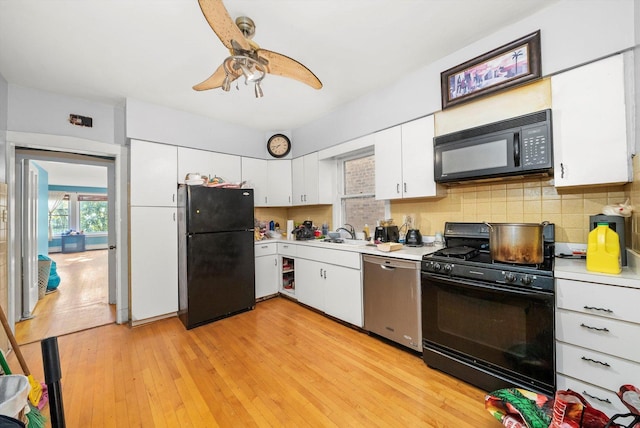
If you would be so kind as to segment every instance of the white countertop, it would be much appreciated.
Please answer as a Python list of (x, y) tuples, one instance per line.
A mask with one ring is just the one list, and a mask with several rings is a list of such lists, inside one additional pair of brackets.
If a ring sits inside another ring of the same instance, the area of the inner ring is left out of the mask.
[(629, 266), (623, 267), (621, 274), (608, 274), (588, 271), (586, 268), (586, 259), (570, 259), (555, 257), (554, 274), (556, 278), (570, 279), (574, 280), (606, 284), (636, 288), (640, 288), (640, 276), (638, 268), (640, 265), (639, 260), (639, 256), (629, 250), (628, 255), (628, 262)]
[(375, 246), (361, 245), (357, 245), (342, 243), (337, 243), (325, 242), (321, 240), (295, 240), (273, 239), (257, 241), (255, 245), (273, 242), (277, 242), (291, 244), (317, 247), (318, 248), (328, 248), (338, 250), (354, 252), (358, 252), (362, 254), (367, 254), (395, 258), (408, 260), (421, 261), (423, 255), (432, 253), (443, 247), (441, 246), (430, 246), (414, 247), (404, 246), (399, 250), (389, 252), (381, 251)]

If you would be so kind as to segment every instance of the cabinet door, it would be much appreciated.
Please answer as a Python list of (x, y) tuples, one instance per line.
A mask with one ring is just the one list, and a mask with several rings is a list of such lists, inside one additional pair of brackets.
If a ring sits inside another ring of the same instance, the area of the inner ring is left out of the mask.
[(267, 161), (260, 159), (242, 157), (242, 180), (246, 182), (246, 187), (253, 188), (254, 190), (254, 206), (259, 207), (268, 206), (267, 198), (268, 194), (267, 183)]
[(375, 199), (397, 199), (402, 198), (402, 165), (401, 158), (402, 154), (401, 141), (401, 127), (398, 126), (374, 133), (375, 149)]
[(352, 269), (338, 266), (328, 265), (326, 268), (326, 278), (324, 286), (325, 292), (325, 312), (330, 315), (359, 327), (363, 327), (363, 311), (362, 306), (363, 296), (362, 292), (361, 271), (356, 269)]
[(279, 275), (278, 262), (278, 255), (270, 255), (266, 256), (256, 257), (255, 262), (255, 289), (256, 299), (275, 294), (278, 292), (279, 285), (278, 280)]
[(552, 97), (554, 162), (554, 179), (556, 187), (621, 183), (630, 181), (630, 158), (627, 147), (625, 107), (625, 84), (623, 55), (618, 55), (556, 75), (551, 77)]
[(307, 205), (319, 203), (319, 168), (318, 153), (315, 152), (292, 160), (292, 191), (293, 197), (292, 201), (293, 205)]
[(296, 296), (298, 301), (321, 311), (325, 311), (325, 278), (327, 272), (324, 264), (310, 260), (297, 258), (296, 261), (295, 281), (296, 279)]
[(189, 148), (178, 147), (178, 181), (183, 184), (187, 173), (199, 173), (204, 176), (213, 178), (215, 176), (221, 177), (227, 182), (237, 182), (241, 181), (241, 157), (233, 155)]
[(429, 116), (401, 125), (402, 135), (402, 175), (403, 179), (402, 192), (404, 198), (434, 196), (437, 194), (436, 189), (436, 184), (434, 180), (434, 152), (433, 148), (434, 126), (434, 121), (433, 116)]
[(159, 206), (176, 207), (177, 180), (177, 148), (172, 146), (136, 140), (132, 140), (130, 148), (130, 205), (135, 206)]
[(131, 315), (134, 322), (175, 312), (178, 310), (178, 283), (177, 262), (178, 258), (177, 237), (176, 208), (162, 207), (131, 207), (130, 219), (131, 265), (130, 270)]
[(230, 183), (237, 183), (241, 181), (241, 157), (239, 156), (229, 154), (210, 152), (211, 166), (211, 177), (218, 176)]
[(305, 182), (304, 161), (304, 157), (294, 158), (291, 162), (292, 176), (292, 205), (305, 205)]
[(267, 163), (268, 178), (267, 176), (268, 200), (268, 206), (287, 206), (291, 205), (292, 185), (291, 164), (291, 160), (268, 160)]
[(319, 204), (319, 176), (318, 153), (314, 152), (303, 157), (303, 163), (304, 167), (303, 174), (304, 188), (305, 186), (304, 200), (305, 204)]

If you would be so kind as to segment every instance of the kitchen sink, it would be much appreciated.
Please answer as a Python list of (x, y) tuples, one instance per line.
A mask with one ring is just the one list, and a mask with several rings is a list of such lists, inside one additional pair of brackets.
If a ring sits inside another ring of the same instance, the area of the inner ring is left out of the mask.
[(339, 240), (327, 240), (323, 242), (326, 242), (340, 244), (344, 245), (357, 246), (362, 246), (366, 245), (369, 241), (354, 239), (341, 239)]

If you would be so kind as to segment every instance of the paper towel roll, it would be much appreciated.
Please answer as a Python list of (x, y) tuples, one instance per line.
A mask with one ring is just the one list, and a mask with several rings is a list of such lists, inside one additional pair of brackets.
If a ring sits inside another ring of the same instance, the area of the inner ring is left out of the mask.
[(292, 220), (287, 220), (287, 240), (293, 240), (294, 238), (293, 233), (292, 233), (294, 229), (294, 221)]

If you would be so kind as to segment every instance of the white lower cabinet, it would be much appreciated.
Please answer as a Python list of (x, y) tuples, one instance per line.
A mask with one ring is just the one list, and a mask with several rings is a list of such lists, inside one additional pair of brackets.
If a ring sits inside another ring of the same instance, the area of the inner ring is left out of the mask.
[(298, 302), (305, 304), (323, 312), (325, 311), (325, 278), (323, 278), (323, 274), (326, 276), (325, 264), (315, 261), (297, 258), (296, 261), (296, 295)]
[(359, 327), (363, 327), (361, 264), (361, 254), (354, 252), (301, 246), (297, 249), (296, 268), (296, 296), (299, 302), (305, 304), (336, 318)]
[(640, 317), (637, 310), (637, 303), (640, 299), (640, 289), (606, 284), (606, 276), (593, 275), (594, 280), (603, 282), (589, 282), (560, 278), (556, 278), (556, 355), (557, 389), (571, 389), (580, 393), (594, 406), (611, 416), (616, 413), (629, 412), (615, 394), (623, 384), (635, 384), (640, 377), (640, 354), (636, 339), (640, 336)]
[(325, 287), (325, 313), (359, 327), (363, 326), (361, 271), (358, 269), (347, 268), (338, 266), (331, 266), (325, 269), (327, 276)]
[(178, 255), (176, 211), (175, 207), (134, 207), (130, 208), (130, 267), (131, 319), (133, 323), (147, 319), (174, 313), (178, 311), (178, 280), (177, 263)]
[(264, 243), (256, 244), (255, 249), (255, 291), (256, 299), (274, 295), (278, 293), (278, 286), (279, 270), (277, 248), (277, 244), (274, 242), (270, 243)]

